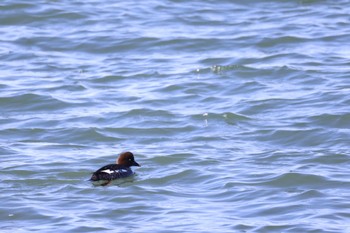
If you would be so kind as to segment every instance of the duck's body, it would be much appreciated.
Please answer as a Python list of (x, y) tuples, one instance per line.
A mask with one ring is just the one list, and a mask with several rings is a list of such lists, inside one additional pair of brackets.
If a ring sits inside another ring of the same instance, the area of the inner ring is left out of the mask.
[(133, 174), (133, 171), (128, 167), (122, 165), (116, 164), (110, 164), (105, 166), (104, 166), (96, 171), (97, 172), (94, 172), (90, 180), (94, 181), (105, 180), (112, 180), (120, 178), (124, 178), (129, 176)]
[(90, 179), (90, 180), (94, 182), (97, 181), (107, 181), (101, 185), (106, 185), (110, 183), (113, 180), (130, 176), (134, 174), (130, 167), (133, 166), (140, 166), (134, 159), (133, 153), (129, 152), (125, 152), (121, 154), (120, 155), (117, 161), (117, 164), (112, 164), (106, 165), (102, 167), (93, 173)]

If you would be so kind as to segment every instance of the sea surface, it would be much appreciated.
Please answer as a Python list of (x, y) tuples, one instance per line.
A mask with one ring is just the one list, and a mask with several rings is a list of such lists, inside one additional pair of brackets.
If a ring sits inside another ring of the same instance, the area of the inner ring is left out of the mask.
[[(350, 232), (350, 0), (261, 1), (197, 0), (192, 1), (176, 0), (115, 1), (109, 0), (1, 0), (0, 8), (0, 232), (102, 232), (159, 233), (198, 232), (202, 233), (291, 232), (335, 233)], [(132, 151), (141, 167), (133, 167), (135, 175), (103, 187), (92, 185), (89, 180), (91, 173), (104, 165), (113, 163), (122, 151)]]

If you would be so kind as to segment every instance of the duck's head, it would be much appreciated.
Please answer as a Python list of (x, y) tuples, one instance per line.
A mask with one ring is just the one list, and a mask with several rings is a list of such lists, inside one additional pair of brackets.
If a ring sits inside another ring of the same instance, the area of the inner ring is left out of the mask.
[(117, 164), (123, 165), (127, 167), (135, 166), (139, 166), (140, 168), (140, 165), (135, 161), (133, 153), (129, 152), (124, 152), (120, 154), (117, 160)]

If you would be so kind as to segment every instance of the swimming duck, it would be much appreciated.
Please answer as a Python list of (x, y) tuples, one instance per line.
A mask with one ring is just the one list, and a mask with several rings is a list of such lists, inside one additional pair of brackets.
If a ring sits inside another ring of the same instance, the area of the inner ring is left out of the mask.
[(130, 176), (134, 174), (130, 167), (133, 166), (141, 166), (135, 161), (133, 153), (129, 152), (124, 152), (119, 155), (119, 156), (116, 162), (116, 164), (112, 164), (106, 165), (102, 167), (93, 173), (90, 179), (90, 181), (96, 182), (97, 181), (103, 181), (105, 182), (101, 184), (103, 186), (108, 184), (113, 180)]

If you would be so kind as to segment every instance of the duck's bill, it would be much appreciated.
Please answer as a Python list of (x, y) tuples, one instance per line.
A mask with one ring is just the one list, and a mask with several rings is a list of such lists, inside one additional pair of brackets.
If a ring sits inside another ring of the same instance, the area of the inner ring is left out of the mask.
[(136, 166), (141, 167), (140, 163), (139, 165), (135, 160), (132, 165), (132, 166)]

